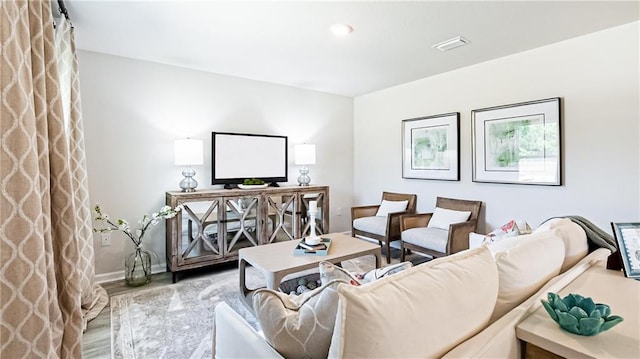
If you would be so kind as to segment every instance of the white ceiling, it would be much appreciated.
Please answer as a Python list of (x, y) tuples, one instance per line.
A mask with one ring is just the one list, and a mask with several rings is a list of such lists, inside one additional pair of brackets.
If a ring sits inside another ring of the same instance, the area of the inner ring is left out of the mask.
[[(600, 30), (639, 20), (639, 1), (591, 1), (583, 2), (533, 1), (473, 1), (422, 2), (378, 1), (332, 2), (326, 1), (123, 1), (65, 0), (76, 31), (76, 40), (78, 49), (144, 60), (347, 96), (356, 96)], [(432, 45), (459, 35), (471, 41), (469, 45), (446, 52), (435, 50)], [(333, 23), (348, 23), (356, 29), (350, 36), (336, 39), (328, 30)]]

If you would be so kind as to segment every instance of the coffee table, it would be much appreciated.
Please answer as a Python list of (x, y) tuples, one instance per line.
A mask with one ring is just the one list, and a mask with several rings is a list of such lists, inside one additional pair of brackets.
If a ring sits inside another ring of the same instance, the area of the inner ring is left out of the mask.
[(246, 287), (246, 268), (248, 264), (259, 270), (265, 277), (267, 288), (276, 290), (286, 275), (310, 269), (317, 268), (320, 261), (326, 261), (336, 264), (350, 259), (368, 255), (374, 255), (376, 268), (380, 268), (381, 260), (381, 249), (379, 245), (361, 240), (342, 233), (334, 233), (321, 236), (332, 238), (332, 243), (327, 256), (303, 255), (294, 255), (293, 251), (299, 240), (294, 240), (239, 249), (239, 263), (240, 291), (249, 307), (252, 308), (251, 301), (251, 296), (254, 290)]

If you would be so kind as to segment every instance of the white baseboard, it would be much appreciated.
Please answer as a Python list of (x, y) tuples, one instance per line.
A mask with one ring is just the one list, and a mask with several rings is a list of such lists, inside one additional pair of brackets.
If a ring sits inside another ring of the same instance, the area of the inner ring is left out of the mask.
[[(95, 282), (100, 284), (103, 283), (112, 282), (122, 280), (124, 280), (124, 270), (113, 272), (108, 273), (96, 274), (95, 277)], [(152, 274), (161, 273), (166, 272), (166, 264), (162, 263), (163, 264), (152, 264)]]

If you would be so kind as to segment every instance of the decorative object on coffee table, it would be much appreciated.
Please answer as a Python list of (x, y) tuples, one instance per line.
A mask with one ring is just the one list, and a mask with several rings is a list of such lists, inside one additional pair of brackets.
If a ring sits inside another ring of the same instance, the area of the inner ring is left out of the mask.
[(615, 315), (610, 315), (611, 311), (609, 306), (605, 304), (596, 303), (589, 297), (584, 297), (578, 294), (569, 294), (563, 298), (554, 293), (549, 292), (547, 301), (541, 300), (542, 304), (551, 318), (558, 323), (562, 329), (575, 334), (586, 336), (592, 336), (598, 334), (611, 328), (623, 321), (622, 317)]
[(159, 211), (154, 213), (150, 216), (146, 213), (139, 222), (139, 229), (132, 232), (128, 222), (123, 219), (117, 219), (115, 224), (107, 214), (103, 212), (99, 204), (95, 204), (94, 211), (96, 215), (95, 220), (102, 225), (102, 228), (94, 228), (93, 231), (97, 233), (105, 234), (115, 230), (123, 233), (132, 241), (136, 248), (135, 252), (126, 257), (125, 262), (125, 281), (128, 286), (138, 286), (146, 284), (151, 281), (151, 256), (149, 252), (142, 250), (143, 237), (150, 226), (158, 224), (161, 220), (173, 218), (183, 207), (181, 204), (174, 209), (169, 206), (163, 206)]
[(315, 222), (318, 211), (317, 201), (309, 201), (308, 218), (308, 222), (310, 225), (310, 233), (306, 240), (308, 244), (313, 245), (318, 244), (322, 241), (317, 235), (316, 230), (316, 226)]
[(308, 242), (309, 236), (307, 238), (300, 240), (298, 244), (294, 249), (294, 255), (327, 255), (331, 246), (331, 239), (323, 237), (324, 238), (316, 237), (320, 240), (315, 244), (311, 244)]

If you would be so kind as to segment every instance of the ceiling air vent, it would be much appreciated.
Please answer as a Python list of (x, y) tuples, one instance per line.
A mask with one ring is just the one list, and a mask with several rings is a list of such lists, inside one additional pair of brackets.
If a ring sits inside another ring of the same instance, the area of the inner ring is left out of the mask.
[(436, 48), (441, 51), (446, 51), (465, 45), (469, 43), (469, 41), (459, 36), (450, 39), (442, 42), (432, 46), (434, 48)]

